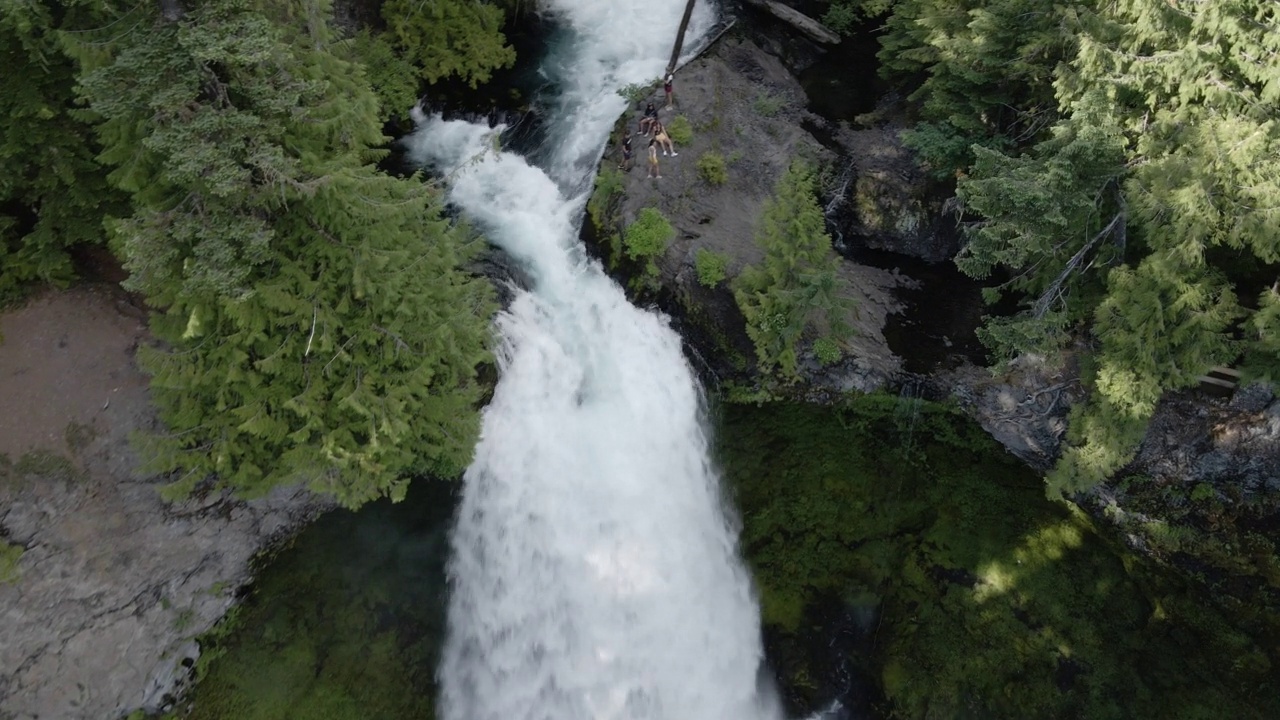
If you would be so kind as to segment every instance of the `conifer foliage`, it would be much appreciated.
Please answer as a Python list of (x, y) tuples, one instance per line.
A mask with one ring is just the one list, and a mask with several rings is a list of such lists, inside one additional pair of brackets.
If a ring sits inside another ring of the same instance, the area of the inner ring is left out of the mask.
[(1014, 274), (1007, 287), (1027, 293), (1027, 310), (988, 327), (987, 338), (1003, 354), (1052, 349), (1066, 338), (1065, 327), (1089, 321), (1096, 355), (1093, 398), (1072, 423), (1072, 443), (1051, 480), (1051, 491), (1072, 490), (1096, 483), (1128, 461), (1163, 390), (1189, 386), (1212, 365), (1239, 361), (1260, 376), (1273, 377), (1277, 366), (1275, 265), (1280, 259), (1280, 8), (1268, 0), (1128, 0), (1104, 5), (1058, 10), (1077, 27), (1075, 56), (1054, 69), (1059, 119), (1051, 135), (1019, 158), (975, 148), (977, 160), (957, 191), (968, 209), (982, 217), (968, 231), (970, 243), (958, 260), (963, 271), (982, 278), (999, 265)]
[(81, 78), (82, 95), (102, 120), (98, 127), (111, 182), (134, 197), (134, 212), (110, 223), (113, 244), (131, 273), (129, 283), (160, 310), (153, 327), (165, 345), (142, 353), (169, 431), (146, 439), (155, 469), (181, 471), (170, 492), (181, 494), (208, 475), (250, 496), (283, 482), (305, 480), (351, 507), (384, 494), (399, 498), (411, 473), (457, 473), (468, 461), (478, 428), (476, 367), (485, 360), (492, 301), (488, 284), (461, 271), (480, 245), (441, 218), (438, 193), (418, 178), (394, 179), (371, 167), (383, 138), (377, 100), (359, 65), (352, 62), (328, 26), (329, 4), (286, 0), (212, 0), (171, 21), (150, 7), (135, 8), (132, 20), (146, 30), (114, 41), (104, 57), (85, 41), (75, 47), (88, 70)]
[(988, 279), (997, 268), (1016, 268), (1009, 278), (987, 292), (993, 301), (1005, 292), (1019, 292), (1030, 299), (1030, 310), (1015, 317), (995, 319), (978, 332), (1002, 360), (1027, 352), (1045, 352), (1064, 344), (1067, 330), (1089, 317), (1103, 290), (1104, 269), (1122, 257), (1126, 246), (1127, 212), (1120, 183), (1125, 171), (1125, 140), (1119, 129), (1102, 115), (1083, 123), (1061, 123), (1053, 128), (1051, 138), (1037, 146), (1033, 153), (1012, 158), (975, 144), (971, 176), (960, 181), (957, 196), (968, 211), (981, 217), (966, 226), (969, 241), (955, 260), (962, 271), (975, 278)]
[(816, 335), (843, 339), (851, 332), (845, 317), (853, 306), (836, 271), (838, 260), (825, 227), (825, 218), (817, 201), (816, 182), (812, 168), (802, 161), (796, 161), (779, 181), (774, 196), (766, 205), (757, 238), (765, 253), (761, 266), (746, 266), (735, 282), (735, 298), (747, 321), (747, 331), (755, 346), (760, 369), (766, 373), (776, 371), (785, 379), (792, 380), (798, 377), (801, 340), (814, 340)]
[(93, 9), (71, 4), (56, 14), (40, 3), (13, 3), (0, 10), (0, 114), (6, 119), (0, 137), (0, 304), (16, 299), (27, 285), (34, 282), (65, 284), (74, 277), (69, 250), (81, 244), (98, 244), (104, 240), (102, 225), (104, 214), (120, 207), (123, 197), (111, 191), (94, 157), (96, 150), (91, 128), (83, 111), (74, 104), (75, 63), (60, 53), (56, 40), (57, 23), (93, 19)]
[(882, 74), (898, 80), (923, 79), (909, 98), (919, 103), (921, 120), (903, 137), (937, 176), (948, 178), (966, 169), (973, 161), (973, 145), (1005, 150), (1034, 141), (1057, 116), (1052, 84), (1053, 71), (1060, 61), (1069, 58), (1074, 47), (1073, 18), (1079, 3), (1054, 6), (1041, 0), (899, 0), (893, 3), (879, 55)]
[(503, 9), (482, 0), (387, 0), (382, 7), (382, 14), (400, 50), (418, 69), (422, 77), (432, 83), (445, 78), (455, 77), (466, 81), (473, 87), (490, 79), (493, 70), (511, 66), (515, 60), (515, 52), (501, 31), (504, 20)]

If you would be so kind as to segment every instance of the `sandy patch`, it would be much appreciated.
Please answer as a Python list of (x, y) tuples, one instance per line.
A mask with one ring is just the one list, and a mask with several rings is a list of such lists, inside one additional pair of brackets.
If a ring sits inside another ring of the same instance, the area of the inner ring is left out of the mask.
[(146, 332), (143, 311), (129, 304), (122, 291), (107, 285), (93, 285), (62, 292), (52, 291), (39, 295), (22, 308), (0, 315), (0, 430), (0, 451), (16, 460), (25, 453), (39, 449), (73, 456), (95, 437), (112, 434), (117, 427), (136, 427), (140, 415), (150, 413), (146, 378), (134, 364), (134, 352)]

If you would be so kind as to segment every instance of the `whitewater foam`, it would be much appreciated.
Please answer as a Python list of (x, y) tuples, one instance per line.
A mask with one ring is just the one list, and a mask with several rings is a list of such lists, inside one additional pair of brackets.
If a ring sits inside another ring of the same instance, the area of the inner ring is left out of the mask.
[[(562, 75), (547, 170), (494, 148), (494, 132), (486, 127), (423, 117), (409, 144), (418, 161), (449, 171), (449, 198), (524, 266), (534, 281), (496, 321), (501, 378), (483, 418), (482, 436), (464, 480), (464, 494), (451, 545), (449, 627), (440, 670), (442, 716), (451, 720), (765, 720), (781, 716), (766, 688), (757, 606), (748, 575), (736, 553), (736, 529), (723, 507), (717, 475), (710, 462), (699, 386), (665, 317), (635, 308), (576, 242), (585, 189), (609, 129), (625, 104), (613, 89), (660, 74), (685, 0), (621, 3), (611, 0), (552, 0), (551, 9), (567, 28), (555, 70)], [(710, 14), (697, 16), (690, 37), (695, 39), (710, 25)]]

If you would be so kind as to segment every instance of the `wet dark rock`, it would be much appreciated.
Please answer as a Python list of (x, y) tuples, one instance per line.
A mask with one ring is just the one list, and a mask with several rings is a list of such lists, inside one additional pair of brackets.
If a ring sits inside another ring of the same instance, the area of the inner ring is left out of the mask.
[(504, 308), (509, 307), (519, 289), (529, 290), (532, 286), (532, 279), (514, 258), (500, 247), (489, 245), (474, 266), (475, 271), (489, 279), (497, 292), (499, 303)]
[(1011, 453), (1032, 467), (1042, 471), (1049, 469), (1057, 459), (1067, 428), (1067, 417), (1070, 407), (1082, 399), (1084, 392), (1072, 367), (1066, 363), (1046, 361), (1042, 358), (1025, 356), (1013, 362), (1005, 373), (993, 375), (990, 370), (969, 364), (931, 378), (929, 384), (954, 398), (964, 410)]
[(924, 173), (912, 152), (902, 144), (901, 133), (905, 128), (895, 121), (886, 124), (863, 128), (844, 127), (835, 135), (851, 165), (853, 179), (843, 193), (839, 226), (850, 246), (889, 251), (931, 262), (949, 261), (959, 249), (959, 238), (954, 217), (948, 210), (949, 189), (940, 187)]
[(1231, 398), (1229, 404), (1229, 408), (1243, 413), (1262, 412), (1275, 401), (1275, 390), (1270, 384), (1262, 382), (1253, 382), (1240, 387)]

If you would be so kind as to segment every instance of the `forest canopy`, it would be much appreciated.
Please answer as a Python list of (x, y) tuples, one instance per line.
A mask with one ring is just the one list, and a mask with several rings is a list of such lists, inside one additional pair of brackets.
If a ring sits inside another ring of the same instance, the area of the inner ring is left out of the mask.
[(1280, 92), (1280, 6), (1269, 0), (1136, 0), (1051, 3), (1028, 0), (832, 0), (826, 20), (845, 32), (880, 24), (882, 74), (907, 91), (916, 119), (904, 139), (937, 178), (955, 179), (966, 243), (955, 261), (967, 275), (998, 282), (989, 299), (1013, 292), (1024, 308), (1012, 317), (992, 317), (980, 334), (999, 359), (1083, 348), (1091, 398), (1072, 418), (1070, 444), (1050, 481), (1051, 495), (1098, 483), (1130, 459), (1163, 392), (1192, 385), (1214, 365), (1235, 365), (1252, 377), (1274, 379), (1280, 371)]
[[(142, 439), (153, 470), (173, 473), (169, 493), (181, 495), (207, 478), (251, 496), (299, 479), (351, 506), (382, 496), (399, 497), (414, 473), (455, 474), (468, 463), (478, 428), (478, 368), (487, 361), (493, 288), (467, 269), (484, 243), (442, 214), (441, 190), (419, 177), (396, 178), (376, 168), (389, 139), (383, 135), (387, 97), (412, 102), (416, 94), (403, 80), (406, 66), (429, 81), (454, 76), (473, 83), (514, 58), (502, 34), (503, 10), (467, 0), (433, 2), (454, 41), (437, 45), (431, 59), (387, 52), (397, 41), (369, 28), (350, 38), (333, 23), (333, 7), (325, 0), (222, 0), (126, 5), (90, 0), (70, 4), (7, 4), (0, 16), (0, 38), (6, 59), (3, 102), (10, 118), (0, 150), (7, 171), (0, 175), (0, 296), (12, 299), (31, 281), (64, 283), (72, 279), (75, 248), (104, 243), (129, 273), (124, 288), (141, 294), (154, 309), (153, 330), (160, 342), (139, 352), (167, 430)], [(375, 92), (364, 52), (380, 70)]]
[[(481, 243), (443, 216), (439, 190), (417, 178), (392, 178), (375, 167), (385, 153), (382, 123), (414, 100), (425, 82), (484, 83), (515, 58), (504, 32), (521, 5), (516, 0), (377, 3), (362, 26), (335, 22), (328, 0), (226, 0), (121, 4), (107, 0), (5, 4), (0, 10), (0, 35), (7, 71), (0, 80), (8, 121), (0, 145), (0, 302), (13, 302), (33, 283), (67, 284), (80, 248), (106, 246), (130, 274), (125, 285), (153, 306), (159, 346), (143, 354), (171, 432), (149, 441), (157, 468), (177, 471), (178, 492), (209, 476), (250, 494), (304, 476), (351, 504), (398, 491), (412, 472), (454, 472), (466, 463), (477, 424), (477, 367), (485, 362), (491, 289), (467, 270)], [(965, 273), (995, 283), (990, 299), (1011, 293), (1023, 303), (1016, 315), (991, 318), (980, 333), (997, 358), (1080, 351), (1092, 398), (1074, 411), (1070, 446), (1051, 480), (1051, 492), (1071, 491), (1102, 480), (1130, 458), (1162, 393), (1191, 385), (1213, 365), (1232, 364), (1254, 377), (1275, 379), (1280, 368), (1280, 9), (1267, 0), (1077, 0), (829, 0), (823, 20), (845, 34), (879, 28), (881, 72), (909, 99), (914, 124), (903, 138), (935, 177), (955, 184), (966, 242), (956, 261)], [(770, 296), (738, 287), (771, 364), (788, 368), (799, 312), (776, 338), (755, 306)]]

